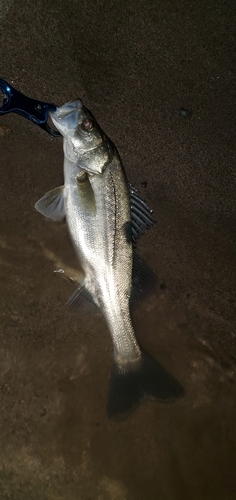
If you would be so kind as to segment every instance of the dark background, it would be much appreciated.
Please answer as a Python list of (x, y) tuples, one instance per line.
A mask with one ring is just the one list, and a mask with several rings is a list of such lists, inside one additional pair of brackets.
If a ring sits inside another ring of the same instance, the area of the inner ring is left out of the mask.
[[(235, 179), (236, 141), (235, 110), (235, 59), (236, 5), (231, 0), (184, 1), (124, 0), (0, 1), (0, 76), (29, 96), (61, 105), (80, 96), (118, 148), (128, 177), (151, 207), (158, 222), (139, 242), (139, 252), (158, 275), (158, 285), (153, 294), (136, 309), (134, 319), (138, 340), (184, 385), (186, 396), (173, 404), (145, 403), (126, 421), (117, 423), (107, 420), (106, 407), (112, 348), (105, 322), (99, 313), (71, 317), (65, 303), (76, 285), (64, 276), (74, 277), (77, 264), (64, 224), (49, 223), (35, 211), (34, 204), (44, 193), (62, 183), (63, 152), (61, 139), (52, 138), (37, 127), (17, 115), (0, 117), (0, 257), (1, 261), (0, 318), (0, 499), (33, 500), (157, 500), (234, 500), (236, 487), (235, 372), (236, 353), (235, 336)], [(193, 111), (190, 119), (179, 115), (179, 106)], [(60, 268), (66, 270), (64, 275), (53, 273)]]

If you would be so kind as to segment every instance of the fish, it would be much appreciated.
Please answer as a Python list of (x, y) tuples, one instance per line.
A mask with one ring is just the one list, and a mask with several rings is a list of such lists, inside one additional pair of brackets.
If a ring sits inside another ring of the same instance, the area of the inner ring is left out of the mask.
[(153, 288), (156, 278), (154, 274), (138, 255), (137, 248), (137, 241), (144, 232), (155, 224), (153, 213), (135, 188), (128, 181), (117, 148), (103, 131), (93, 115), (83, 104), (81, 99), (62, 105), (50, 114), (53, 124), (63, 137), (64, 163), (64, 185), (53, 189), (40, 198), (35, 205), (36, 210), (46, 217), (56, 221), (62, 221), (65, 217), (70, 236), (85, 277), (68, 301), (68, 307), (75, 311), (84, 303), (93, 303), (100, 309), (105, 319), (112, 338), (113, 346), (113, 356), (107, 406), (108, 417), (121, 418), (128, 415), (145, 399), (166, 400), (183, 395), (183, 389), (180, 383), (140, 346), (136, 338), (131, 316), (132, 304), (146, 295)]

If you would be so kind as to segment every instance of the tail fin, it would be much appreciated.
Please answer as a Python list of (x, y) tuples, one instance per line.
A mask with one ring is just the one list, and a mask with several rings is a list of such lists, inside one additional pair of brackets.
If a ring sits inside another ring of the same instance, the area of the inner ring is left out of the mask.
[(140, 405), (142, 401), (146, 399), (163, 400), (169, 400), (183, 395), (184, 391), (179, 382), (150, 356), (143, 352), (141, 359), (132, 363), (120, 366), (114, 363), (111, 373), (107, 410), (109, 418), (125, 418), (129, 413)]

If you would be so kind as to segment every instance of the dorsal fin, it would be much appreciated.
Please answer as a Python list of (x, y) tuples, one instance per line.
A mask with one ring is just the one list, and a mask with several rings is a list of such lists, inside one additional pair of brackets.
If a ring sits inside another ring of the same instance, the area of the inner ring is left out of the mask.
[(156, 222), (152, 215), (152, 211), (141, 197), (135, 188), (131, 184), (129, 185), (130, 197), (131, 216), (132, 226), (132, 240), (135, 245), (138, 238), (149, 228), (156, 223)]
[(149, 268), (145, 262), (141, 260), (135, 250), (133, 252), (133, 261), (132, 284), (132, 288), (130, 300), (130, 304), (132, 304), (138, 300), (142, 299), (149, 295), (154, 288), (157, 282), (156, 276), (153, 271)]

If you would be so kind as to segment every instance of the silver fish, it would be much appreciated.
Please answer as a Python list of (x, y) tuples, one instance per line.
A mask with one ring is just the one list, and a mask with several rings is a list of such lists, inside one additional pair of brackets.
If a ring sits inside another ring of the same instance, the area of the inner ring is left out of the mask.
[(92, 302), (100, 308), (105, 318), (112, 337), (114, 349), (114, 360), (111, 375), (108, 402), (108, 416), (125, 415), (145, 398), (158, 399), (165, 399), (182, 394), (183, 390), (179, 382), (163, 368), (150, 356), (141, 349), (136, 338), (130, 314), (130, 306), (132, 301), (143, 296), (154, 282), (154, 275), (140, 259), (136, 251), (136, 241), (142, 233), (153, 225), (155, 221), (149, 208), (136, 191), (128, 182), (118, 153), (113, 143), (104, 133), (89, 110), (78, 99), (59, 108), (50, 115), (53, 123), (63, 136), (64, 158), (64, 185), (47, 193), (35, 205), (36, 209), (45, 216), (57, 221), (61, 220), (65, 217), (73, 244), (85, 274), (85, 278), (68, 302), (70, 307), (77, 308), (84, 299)]

